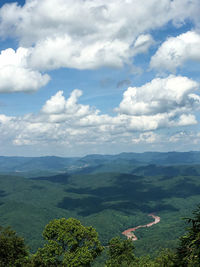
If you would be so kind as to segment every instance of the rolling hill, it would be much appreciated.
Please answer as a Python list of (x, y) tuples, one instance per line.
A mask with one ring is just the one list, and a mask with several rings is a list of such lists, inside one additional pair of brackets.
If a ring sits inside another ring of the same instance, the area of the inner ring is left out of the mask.
[[(34, 252), (42, 243), (41, 233), (44, 227), (52, 218), (74, 217), (80, 220), (83, 224), (94, 226), (99, 233), (100, 238), (104, 245), (113, 237), (122, 233), (126, 229), (151, 222), (147, 215), (152, 212), (161, 217), (160, 223), (148, 229), (143, 228), (137, 231), (137, 236), (139, 240), (135, 243), (137, 255), (148, 253), (153, 254), (162, 247), (175, 247), (177, 243), (177, 238), (184, 233), (184, 223), (181, 218), (190, 215), (192, 211), (200, 201), (200, 177), (199, 152), (179, 153), (172, 153), (145, 153), (141, 154), (127, 153), (111, 156), (92, 155), (81, 158), (68, 159), (53, 157), (39, 158), (1, 158), (1, 167), (0, 172), (14, 172), (17, 168), (25, 171), (15, 175), (7, 174), (0, 174), (0, 225), (11, 225), (20, 234), (24, 236), (26, 241)], [(196, 160), (191, 165), (191, 161), (195, 156)], [(34, 164), (38, 171), (34, 173)], [(169, 163), (174, 159), (173, 165)], [(20, 176), (24, 173), (26, 177)]]

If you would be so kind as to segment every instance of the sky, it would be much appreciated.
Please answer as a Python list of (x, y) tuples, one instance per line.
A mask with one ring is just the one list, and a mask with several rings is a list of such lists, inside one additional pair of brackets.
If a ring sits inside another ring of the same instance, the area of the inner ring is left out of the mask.
[(24, 1), (0, 0), (0, 155), (9, 156), (41, 156), (52, 155), (70, 157), (91, 154), (115, 154), (123, 152), (165, 151), (181, 151), (200, 150), (200, 74), (200, 0), (73, 0), (28, 0)]

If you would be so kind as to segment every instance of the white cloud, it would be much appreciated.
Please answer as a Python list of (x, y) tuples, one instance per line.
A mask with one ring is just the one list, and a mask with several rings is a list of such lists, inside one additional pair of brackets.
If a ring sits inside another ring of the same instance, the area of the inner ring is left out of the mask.
[(65, 99), (63, 95), (63, 91), (60, 91), (55, 94), (57, 95), (52, 96), (50, 100), (49, 99), (43, 107), (42, 110), (44, 113), (50, 114), (53, 113), (53, 114), (62, 113), (64, 111), (65, 107)]
[(132, 142), (135, 143), (151, 143), (149, 144), (153, 143), (158, 142), (160, 139), (159, 135), (153, 132), (144, 132), (146, 133), (141, 133), (138, 138), (136, 137), (132, 139)]
[(118, 108), (115, 116), (111, 116), (107, 114), (103, 114), (95, 108), (88, 105), (80, 104), (78, 100), (83, 92), (76, 88), (67, 99), (63, 96), (63, 91), (59, 91), (45, 103), (38, 114), (27, 114), (21, 117), (9, 117), (4, 115), (0, 115), (0, 135), (3, 140), (7, 138), (14, 144), (18, 146), (24, 145), (49, 144), (57, 144), (61, 145), (74, 146), (86, 144), (95, 144), (97, 145), (109, 143), (143, 143), (152, 144), (158, 142), (159, 139), (155, 131), (159, 129), (178, 127), (183, 127), (197, 123), (194, 112), (199, 106), (199, 96), (193, 92), (198, 87), (197, 83), (185, 77), (178, 76), (176, 77), (172, 75), (164, 79), (155, 79), (151, 82), (146, 84), (141, 87), (128, 88), (124, 95), (123, 99)]
[(148, 34), (146, 35), (139, 35), (131, 49), (130, 44), (123, 40), (118, 39), (110, 40), (102, 40), (100, 39), (90, 42), (90, 40), (86, 40), (85, 44), (80, 40), (75, 41), (67, 35), (50, 38), (43, 40), (38, 42), (32, 51), (30, 58), (30, 65), (37, 69), (46, 70), (56, 69), (61, 67), (81, 69), (95, 69), (103, 66), (112, 67), (122, 67), (124, 63), (128, 63), (130, 58), (139, 53), (145, 53), (154, 42), (152, 36)]
[(175, 143), (183, 139), (187, 138), (187, 134), (185, 132), (181, 131), (182, 132), (179, 132), (173, 135), (169, 138), (169, 142)]
[(104, 66), (120, 67), (129, 62), (132, 57), (138, 53), (144, 53), (153, 43), (153, 38), (147, 33), (151, 30), (161, 27), (171, 20), (176, 24), (182, 23), (187, 19), (197, 18), (196, 11), (199, 6), (198, 0), (166, 0), (162, 1), (158, 0), (149, 0), (144, 3), (139, 0), (112, 0), (108, 1), (104, 0), (95, 1), (85, 0), (27, 0), (23, 7), (19, 6), (15, 3), (4, 5), (0, 10), (0, 35), (3, 37), (16, 37), (19, 41), (21, 46), (26, 47), (33, 47), (30, 63), (32, 67), (42, 70), (48, 70), (63, 67), (82, 69), (93, 69)]
[(43, 115), (48, 116), (48, 120), (52, 122), (62, 122), (68, 120), (72, 120), (76, 121), (75, 118), (77, 118), (81, 119), (82, 117), (87, 118), (91, 115), (95, 116), (97, 115), (99, 111), (98, 110), (94, 110), (87, 105), (78, 104), (77, 102), (79, 97), (82, 95), (82, 91), (77, 89), (73, 90), (69, 98), (68, 97), (67, 101), (63, 95), (63, 91), (59, 91), (46, 102), (41, 111)]
[(197, 124), (197, 121), (194, 115), (190, 114), (182, 114), (179, 119), (178, 124), (180, 126), (185, 126), (190, 125)]
[(189, 111), (200, 104), (200, 99), (199, 95), (193, 93), (198, 87), (198, 83), (186, 77), (170, 75), (166, 78), (158, 78), (154, 79), (150, 82), (140, 87), (130, 87), (124, 92), (123, 99), (118, 108), (117, 111), (123, 114), (138, 116), (141, 116), (167, 113), (169, 115), (173, 116), (177, 114), (185, 111)]
[(189, 31), (176, 37), (171, 37), (166, 40), (158, 49), (154, 56), (152, 56), (150, 64), (150, 67), (153, 68), (160, 70), (164, 70), (175, 71), (176, 69), (184, 64), (184, 62), (191, 60), (196, 61), (200, 61), (200, 34), (197, 33), (193, 31)]
[(154, 41), (151, 35), (149, 34), (141, 34), (136, 40), (134, 44), (134, 54), (144, 53), (148, 50), (150, 46), (154, 44)]
[[(180, 131), (170, 136), (169, 141), (169, 142), (174, 143), (179, 143), (183, 145), (188, 144), (191, 146), (192, 144), (195, 145), (196, 145), (200, 144), (199, 141), (200, 133), (195, 131), (194, 132), (190, 131), (189, 132), (185, 131)], [(198, 147), (195, 146), (194, 148), (194, 149)]]
[(59, 36), (57, 37), (50, 38), (41, 41), (37, 43), (32, 52), (30, 59), (30, 65), (37, 69), (46, 70), (57, 69), (63, 67), (69, 68), (84, 69), (93, 69), (98, 68), (103, 66), (114, 67), (122, 67), (124, 63), (128, 62), (128, 60), (132, 55), (129, 47), (127, 43), (120, 40), (116, 40), (108, 41), (99, 39), (94, 41), (91, 43), (86, 41), (86, 44), (81, 40), (74, 40), (68, 36)]
[(4, 93), (21, 92), (21, 91), (26, 92), (30, 92), (38, 90), (41, 87), (46, 85), (50, 79), (50, 78), (47, 74), (43, 75), (37, 71), (29, 68), (27, 65), (27, 59), (29, 55), (29, 50), (24, 48), (18, 48), (16, 52), (10, 48), (5, 50), (1, 51), (0, 58), (0, 93)]

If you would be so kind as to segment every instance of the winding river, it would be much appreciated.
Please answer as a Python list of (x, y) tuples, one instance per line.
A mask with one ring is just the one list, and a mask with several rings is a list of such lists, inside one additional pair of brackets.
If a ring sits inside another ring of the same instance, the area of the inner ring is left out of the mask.
[(141, 225), (133, 228), (130, 228), (122, 232), (122, 234), (126, 236), (127, 238), (132, 240), (133, 241), (139, 240), (138, 239), (134, 233), (133, 232), (140, 228), (143, 228), (150, 227), (155, 224), (159, 223), (161, 219), (160, 217), (153, 214), (149, 214), (148, 216), (151, 216), (154, 220), (154, 221), (149, 223), (145, 225)]

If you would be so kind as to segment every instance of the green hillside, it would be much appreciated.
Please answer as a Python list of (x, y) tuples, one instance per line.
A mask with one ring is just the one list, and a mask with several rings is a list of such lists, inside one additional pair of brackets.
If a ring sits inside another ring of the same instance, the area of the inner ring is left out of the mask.
[(163, 153), (159, 152), (131, 153), (123, 153), (116, 155), (90, 155), (83, 157), (65, 158), (52, 156), (36, 157), (8, 157), (0, 156), (0, 173), (3, 174), (7, 173), (7, 174), (23, 176), (30, 177), (35, 177), (40, 175), (41, 173), (46, 176), (64, 172), (82, 174), (88, 173), (111, 172), (130, 173), (134, 169), (140, 166), (153, 165), (163, 166), (188, 165), (196, 165), (200, 164), (200, 152), (190, 151), (192, 152), (167, 152)]
[[(200, 201), (200, 180), (198, 174), (199, 167), (189, 166), (172, 166), (172, 170), (168, 168), (159, 166), (157, 172), (152, 175), (152, 170), (148, 166), (143, 169), (146, 176), (142, 175), (142, 170), (138, 166), (134, 174), (128, 173), (110, 173), (78, 174), (74, 175), (66, 174), (61, 174), (48, 177), (39, 177), (31, 179), (15, 176), (0, 175), (0, 211), (1, 215), (0, 220), (1, 225), (11, 225), (20, 235), (24, 236), (26, 241), (33, 251), (42, 244), (41, 233), (44, 227), (51, 219), (65, 217), (65, 218), (74, 217), (80, 220), (84, 225), (91, 225), (97, 229), (101, 240), (105, 246), (111, 238), (117, 235), (122, 237), (121, 232), (129, 228), (144, 224), (150, 222), (152, 219), (146, 215), (153, 212), (162, 218), (160, 223), (147, 229), (145, 228), (137, 230), (136, 234), (139, 240), (135, 242), (136, 250), (136, 254), (140, 255), (149, 253), (153, 254), (162, 247), (175, 247), (178, 237), (184, 233), (184, 224), (181, 218), (190, 215), (192, 211)], [(191, 176), (188, 168), (193, 168), (197, 171)]]

